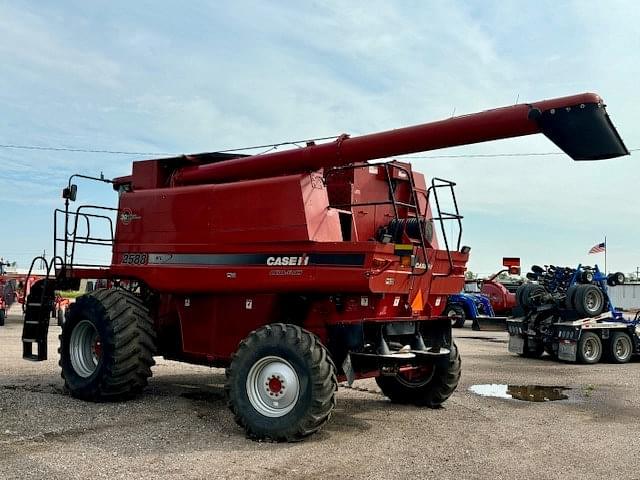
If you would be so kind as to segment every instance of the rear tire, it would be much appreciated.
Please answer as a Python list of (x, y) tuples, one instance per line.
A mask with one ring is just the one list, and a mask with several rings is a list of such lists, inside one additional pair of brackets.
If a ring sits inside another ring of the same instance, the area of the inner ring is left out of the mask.
[(451, 318), (451, 326), (455, 328), (463, 328), (465, 324), (466, 319), (466, 315), (464, 309), (459, 305), (450, 305), (445, 309), (444, 315)]
[(65, 309), (59, 308), (57, 310), (56, 316), (57, 314), (57, 322), (58, 326), (63, 327), (63, 326), (65, 322)]
[(326, 349), (315, 335), (294, 325), (277, 323), (264, 326), (252, 332), (241, 342), (226, 371), (225, 389), (229, 406), (238, 424), (245, 429), (248, 437), (258, 440), (289, 441), (298, 441), (317, 431), (328, 421), (335, 406), (335, 394), (337, 387), (335, 367)]
[(603, 350), (602, 342), (599, 336), (592, 332), (583, 332), (577, 346), (577, 358), (580, 363), (589, 364), (595, 364), (599, 362), (602, 356)]
[(607, 346), (607, 358), (610, 362), (621, 364), (629, 362), (631, 360), (633, 353), (633, 342), (630, 336), (624, 332), (613, 332)]
[(447, 367), (435, 366), (427, 378), (416, 381), (410, 381), (398, 376), (382, 376), (376, 377), (376, 382), (382, 391), (393, 403), (410, 404), (432, 408), (438, 408), (450, 397), (457, 387), (461, 374), (461, 358), (456, 345), (452, 342), (450, 358)]
[(153, 357), (155, 350), (155, 330), (147, 310), (140, 299), (132, 293), (115, 289), (100, 289), (78, 298), (69, 308), (68, 315), (60, 336), (61, 344), (59, 351), (63, 377), (66, 387), (74, 397), (91, 401), (114, 401), (129, 398), (142, 391), (151, 375), (151, 368), (155, 363)]

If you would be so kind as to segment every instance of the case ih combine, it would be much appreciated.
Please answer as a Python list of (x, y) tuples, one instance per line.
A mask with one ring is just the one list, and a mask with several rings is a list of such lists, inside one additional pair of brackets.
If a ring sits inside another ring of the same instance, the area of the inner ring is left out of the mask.
[[(216, 153), (134, 162), (131, 175), (110, 180), (119, 196), (118, 208), (83, 206), (69, 210), (77, 190), (71, 179), (63, 193), (65, 209), (56, 211), (56, 257), (49, 266), (51, 276), (34, 286), (28, 299), (23, 334), (24, 358), (45, 360), (49, 309), (56, 289), (76, 289), (81, 278), (105, 278), (114, 286), (79, 297), (69, 310), (60, 339), (60, 363), (66, 387), (77, 398), (94, 401), (123, 399), (141, 391), (149, 379), (154, 355), (192, 363), (226, 368), (226, 390), (231, 411), (250, 437), (294, 441), (318, 430), (330, 417), (339, 380), (373, 377), (391, 401), (438, 407), (454, 392), (460, 376), (460, 357), (451, 336), (451, 321), (442, 315), (447, 296), (462, 291), (469, 247), (461, 247), (461, 227), (454, 242), (445, 236), (444, 221), (461, 222), (454, 196), (451, 211), (441, 211), (442, 193), (453, 194), (454, 183), (434, 178), (428, 181), (404, 162), (367, 163), (373, 159), (542, 132), (577, 161), (610, 158), (628, 153), (606, 113), (601, 98), (592, 93), (563, 98), (502, 108), (432, 123), (352, 138), (345, 134), (333, 141), (280, 152), (250, 156)], [(108, 245), (112, 250), (111, 265), (102, 268), (76, 262), (76, 249), (82, 245)], [(98, 236), (95, 222), (109, 224), (109, 235)]]

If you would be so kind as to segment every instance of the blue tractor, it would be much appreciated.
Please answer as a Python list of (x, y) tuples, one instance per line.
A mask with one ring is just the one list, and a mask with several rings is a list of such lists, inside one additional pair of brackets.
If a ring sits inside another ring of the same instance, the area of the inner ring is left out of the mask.
[(444, 311), (444, 315), (451, 318), (452, 327), (460, 328), (464, 327), (465, 321), (468, 319), (472, 320), (472, 330), (480, 330), (479, 319), (486, 318), (495, 318), (495, 314), (488, 297), (479, 293), (459, 293), (461, 294), (450, 295), (447, 301), (447, 305)]

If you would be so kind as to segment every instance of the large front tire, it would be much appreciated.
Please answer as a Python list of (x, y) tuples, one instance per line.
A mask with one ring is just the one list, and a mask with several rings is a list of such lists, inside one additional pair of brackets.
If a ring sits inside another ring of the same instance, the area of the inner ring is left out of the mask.
[(337, 387), (335, 367), (326, 349), (315, 335), (297, 326), (288, 324), (270, 324), (255, 330), (241, 342), (226, 372), (227, 379), (225, 387), (229, 406), (238, 424), (245, 429), (248, 437), (259, 440), (288, 441), (298, 441), (320, 429), (328, 420), (335, 405), (335, 394)]
[(153, 357), (155, 350), (155, 331), (147, 310), (140, 299), (132, 293), (115, 289), (101, 289), (80, 297), (70, 306), (60, 339), (60, 364), (66, 388), (74, 397), (90, 401), (113, 401), (129, 398), (140, 392), (147, 384), (148, 379), (151, 375), (151, 368), (155, 363)]
[(433, 366), (430, 371), (426, 371), (423, 378), (418, 377), (410, 379), (401, 375), (391, 376), (380, 376), (376, 378), (376, 382), (384, 394), (394, 403), (411, 404), (433, 408), (438, 408), (450, 397), (457, 387), (461, 374), (461, 359), (456, 344), (452, 343), (450, 356), (446, 367), (442, 366)]

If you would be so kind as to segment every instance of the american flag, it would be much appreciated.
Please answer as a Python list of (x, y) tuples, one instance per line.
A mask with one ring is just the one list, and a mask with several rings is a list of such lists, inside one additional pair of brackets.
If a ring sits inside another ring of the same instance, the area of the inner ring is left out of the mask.
[(606, 251), (606, 243), (602, 242), (602, 243), (597, 244), (593, 247), (590, 249), (588, 253), (591, 254), (600, 253)]

